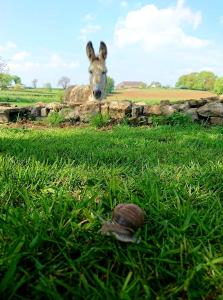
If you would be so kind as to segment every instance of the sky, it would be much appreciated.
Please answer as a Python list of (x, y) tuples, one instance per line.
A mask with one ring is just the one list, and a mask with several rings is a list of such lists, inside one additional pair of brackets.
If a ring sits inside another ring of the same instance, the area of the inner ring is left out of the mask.
[(87, 84), (89, 79), (88, 70), (89, 61), (86, 55), (86, 43), (91, 40), (97, 53), (101, 40), (107, 44), (108, 52), (107, 62), (108, 75), (114, 78), (116, 84), (125, 80), (143, 81), (148, 84), (153, 81), (158, 81), (165, 85), (174, 85), (180, 75), (205, 70), (213, 71), (219, 76), (223, 76), (223, 0), (140, 0), (84, 0), (80, 1), (66, 0), (41, 0), (37, 1), (23, 0), (0, 0), (0, 56), (7, 62), (10, 73), (20, 76), (25, 85), (30, 86), (33, 79), (38, 79), (37, 85), (41, 86), (48, 82), (55, 87), (62, 76), (68, 76), (73, 84)]

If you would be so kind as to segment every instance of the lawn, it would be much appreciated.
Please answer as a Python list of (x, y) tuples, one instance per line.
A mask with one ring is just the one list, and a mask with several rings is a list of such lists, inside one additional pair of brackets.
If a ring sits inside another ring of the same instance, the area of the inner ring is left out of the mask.
[[(91, 127), (81, 128), (53, 129), (1, 128), (0, 133), (0, 274), (1, 278), (0, 289), (1, 299), (222, 299), (223, 295), (222, 281), (223, 275), (223, 215), (222, 211), (223, 187), (223, 130), (219, 127), (206, 128), (196, 125), (185, 127), (172, 127), (168, 126), (133, 128), (124, 125), (114, 127), (110, 130), (97, 130)], [(141, 206), (146, 212), (146, 222), (139, 232), (142, 240), (140, 244), (123, 244), (110, 237), (100, 236), (100, 218), (109, 219), (114, 206), (124, 202), (132, 202)]]

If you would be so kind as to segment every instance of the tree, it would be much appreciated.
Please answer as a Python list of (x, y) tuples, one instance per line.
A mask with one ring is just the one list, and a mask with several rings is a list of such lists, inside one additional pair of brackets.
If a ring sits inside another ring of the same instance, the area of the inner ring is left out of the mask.
[(191, 89), (198, 90), (213, 90), (215, 81), (217, 77), (213, 72), (207, 71), (203, 71), (198, 73), (194, 72), (186, 75), (181, 75), (176, 84), (176, 87), (181, 88)]
[(196, 78), (198, 73), (192, 72), (194, 73), (192, 73), (185, 75), (180, 76), (180, 77), (177, 82), (175, 86), (178, 88), (194, 89), (196, 82)]
[(16, 75), (12, 75), (12, 80), (14, 81), (15, 85), (21, 85), (22, 84), (21, 79), (20, 77)]
[(115, 83), (113, 78), (112, 78), (108, 76), (107, 75), (107, 80), (105, 90), (105, 92), (107, 95), (113, 92), (114, 90)]
[(50, 92), (52, 89), (52, 87), (50, 82), (48, 82), (44, 84), (44, 88), (48, 89)]
[(34, 78), (32, 81), (33, 88), (37, 88), (37, 85), (38, 79)]
[(58, 85), (58, 86), (62, 86), (63, 89), (66, 89), (68, 86), (70, 82), (70, 78), (69, 78), (65, 76), (63, 76), (63, 78), (62, 76), (60, 80), (59, 78)]
[(207, 71), (203, 71), (199, 73), (198, 72), (196, 79), (196, 83), (194, 89), (201, 90), (213, 90), (215, 81), (217, 77), (213, 72)]
[(223, 94), (223, 77), (220, 77), (216, 79), (214, 86), (214, 92), (217, 94)]
[(2, 89), (6, 89), (10, 86), (12, 85), (13, 80), (13, 76), (12, 76), (9, 74), (0, 73), (0, 88)]

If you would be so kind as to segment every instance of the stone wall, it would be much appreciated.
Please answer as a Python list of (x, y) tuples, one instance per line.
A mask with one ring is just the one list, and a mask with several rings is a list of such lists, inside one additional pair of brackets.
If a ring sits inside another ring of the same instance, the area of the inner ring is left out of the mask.
[(43, 103), (39, 103), (33, 107), (20, 108), (6, 104), (0, 105), (0, 123), (11, 122), (15, 121), (18, 119), (29, 119), (33, 120), (46, 117), (53, 112), (57, 112), (63, 115), (65, 121), (73, 123), (78, 122), (89, 122), (91, 116), (99, 113), (108, 115), (113, 120), (116, 122), (127, 119), (130, 124), (141, 125), (152, 124), (152, 116), (169, 116), (177, 112), (187, 115), (195, 122), (204, 122), (215, 125), (223, 125), (223, 96), (215, 97), (202, 98), (198, 100), (193, 99), (185, 101), (179, 101), (172, 103), (168, 100), (163, 100), (160, 104), (148, 105), (142, 102), (135, 103), (128, 101), (96, 102), (72, 103), (65, 103), (61, 104), (57, 103), (53, 103), (47, 104)]

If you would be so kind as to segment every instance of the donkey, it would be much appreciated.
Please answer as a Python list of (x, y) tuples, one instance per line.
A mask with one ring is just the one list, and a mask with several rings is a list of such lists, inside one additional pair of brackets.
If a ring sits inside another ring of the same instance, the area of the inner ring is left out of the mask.
[(93, 100), (102, 100), (105, 96), (106, 77), (107, 69), (105, 63), (107, 56), (107, 47), (105, 43), (101, 41), (100, 44), (99, 53), (96, 57), (95, 52), (91, 41), (89, 41), (86, 46), (86, 52), (90, 62), (89, 70), (90, 78), (90, 87), (93, 98)]
[(89, 70), (90, 78), (90, 86), (72, 86), (67, 89), (64, 98), (64, 102), (71, 104), (80, 103), (84, 103), (90, 101), (101, 101), (105, 96), (106, 77), (107, 69), (105, 63), (107, 56), (107, 48), (105, 43), (103, 42), (100, 43), (99, 53), (96, 57), (93, 46), (91, 41), (89, 41), (86, 46), (86, 52), (90, 62)]

